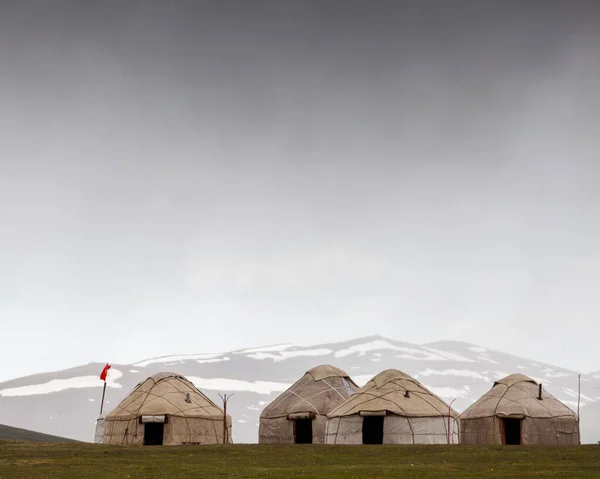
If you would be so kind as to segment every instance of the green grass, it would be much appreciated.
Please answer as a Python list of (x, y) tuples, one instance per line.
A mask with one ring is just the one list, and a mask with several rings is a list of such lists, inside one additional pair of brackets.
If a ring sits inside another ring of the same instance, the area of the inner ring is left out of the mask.
[(21, 478), (33, 479), (50, 478), (79, 479), (99, 478), (113, 479), (264, 478), (280, 479), (295, 478), (313, 479), (330, 478), (431, 478), (435, 477), (490, 478), (533, 478), (537, 477), (574, 478), (600, 477), (600, 448), (596, 446), (562, 447), (483, 447), (461, 446), (283, 446), (236, 445), (220, 446), (122, 447), (82, 443), (48, 444), (0, 441), (0, 479)]

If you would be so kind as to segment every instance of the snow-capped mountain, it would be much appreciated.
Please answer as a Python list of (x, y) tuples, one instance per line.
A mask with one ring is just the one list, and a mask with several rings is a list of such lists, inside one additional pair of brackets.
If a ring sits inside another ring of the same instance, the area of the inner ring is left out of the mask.
[[(176, 372), (187, 377), (216, 403), (220, 404), (219, 392), (236, 393), (228, 403), (228, 410), (233, 416), (233, 440), (238, 443), (257, 442), (258, 418), (263, 408), (309, 369), (319, 364), (331, 364), (343, 369), (361, 386), (383, 369), (394, 368), (407, 372), (448, 402), (455, 400), (452, 407), (461, 412), (490, 388), (495, 380), (512, 373), (523, 373), (541, 382), (549, 392), (576, 410), (578, 394), (578, 372), (479, 347), (468, 343), (448, 341), (417, 345), (375, 336), (344, 342), (304, 347), (287, 344), (253, 348), (217, 354), (193, 354), (151, 358), (128, 365), (113, 364), (109, 371), (104, 412), (110, 411), (136, 384), (152, 374), (164, 371)], [(93, 441), (95, 420), (98, 416), (103, 384), (98, 376), (104, 364), (93, 363), (57, 372), (40, 374), (0, 383), (0, 423), (86, 441)], [(600, 400), (600, 372), (581, 376), (582, 442), (596, 442), (600, 437), (600, 429), (586, 426), (586, 420), (592, 426), (595, 416), (587, 417), (586, 407), (600, 411), (599, 404), (587, 406)]]

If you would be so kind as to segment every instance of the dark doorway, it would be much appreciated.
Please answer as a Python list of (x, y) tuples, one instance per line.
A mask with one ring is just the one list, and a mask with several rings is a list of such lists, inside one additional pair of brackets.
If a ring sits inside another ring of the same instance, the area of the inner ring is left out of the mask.
[(363, 423), (362, 434), (363, 444), (383, 444), (383, 429), (385, 416), (367, 416), (363, 418)]
[(509, 418), (502, 419), (503, 429), (503, 441), (505, 445), (521, 445), (521, 419)]
[(296, 444), (312, 444), (312, 439), (313, 435), (312, 430), (312, 419), (295, 419), (294, 422), (294, 436)]
[(144, 445), (163, 445), (164, 427), (164, 423), (146, 423), (144, 426)]

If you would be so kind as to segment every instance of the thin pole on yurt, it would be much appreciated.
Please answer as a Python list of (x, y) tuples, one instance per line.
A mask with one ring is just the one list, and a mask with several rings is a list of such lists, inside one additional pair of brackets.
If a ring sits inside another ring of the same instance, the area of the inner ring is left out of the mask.
[(457, 399), (455, 397), (450, 403), (448, 409), (448, 426), (447, 430), (448, 438), (448, 444), (450, 444), (450, 434), (451, 436), (450, 427), (451, 411), (451, 407), (452, 403)]
[(578, 393), (577, 414), (577, 420), (579, 444), (581, 444), (581, 440), (580, 421), (580, 406), (581, 386), (581, 374), (578, 374)]
[(106, 387), (107, 385), (105, 380), (103, 387), (103, 390), (101, 402), (100, 411), (100, 416), (101, 416), (103, 411), (103, 407), (105, 396)]
[(577, 411), (577, 415), (579, 421), (580, 409), (580, 404), (581, 386), (581, 374), (578, 374), (578, 396)]
[(223, 408), (224, 414), (223, 421), (224, 419), (223, 426), (223, 444), (227, 444), (228, 443), (227, 424), (227, 401), (236, 393), (232, 393), (229, 397), (225, 394), (223, 395), (219, 394), (223, 402)]

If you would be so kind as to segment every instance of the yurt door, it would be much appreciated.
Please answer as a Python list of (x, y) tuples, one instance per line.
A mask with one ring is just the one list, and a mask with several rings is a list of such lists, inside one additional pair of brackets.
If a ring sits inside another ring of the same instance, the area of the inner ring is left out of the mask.
[(503, 444), (508, 445), (522, 445), (521, 436), (521, 425), (522, 419), (518, 418), (501, 418), (501, 429)]
[(384, 428), (384, 416), (363, 416), (362, 434), (363, 444), (383, 444)]
[(164, 423), (145, 423), (144, 426), (144, 445), (163, 445), (164, 427)]
[(296, 444), (312, 444), (313, 431), (312, 430), (312, 419), (294, 419), (294, 438)]

